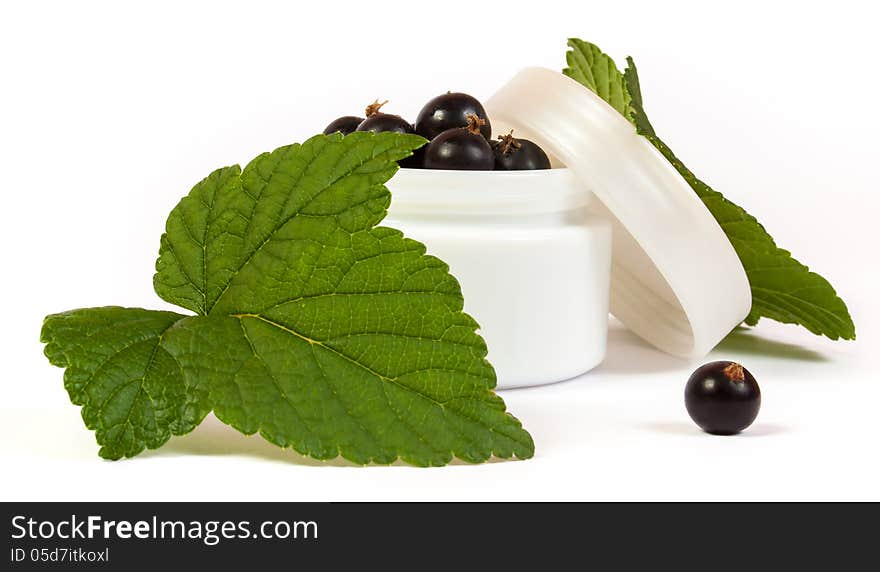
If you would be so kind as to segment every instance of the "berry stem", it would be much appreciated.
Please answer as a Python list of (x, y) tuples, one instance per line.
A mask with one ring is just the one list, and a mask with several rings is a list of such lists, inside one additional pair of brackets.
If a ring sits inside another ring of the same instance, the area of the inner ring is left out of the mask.
[(380, 103), (377, 98), (373, 103), (369, 104), (365, 109), (365, 116), (370, 117), (378, 113), (382, 106), (388, 103), (388, 99)]
[(508, 155), (513, 151), (518, 149), (522, 147), (522, 145), (517, 139), (513, 137), (513, 130), (511, 129), (509, 133), (505, 135), (499, 135), (498, 138), (501, 143), (501, 151), (504, 155)]
[(468, 131), (474, 134), (480, 134), (480, 127), (486, 125), (486, 121), (474, 114), (468, 114), (466, 117), (467, 123), (467, 127)]
[(724, 368), (723, 373), (731, 380), (737, 382), (742, 382), (745, 380), (744, 369), (739, 363), (732, 362)]

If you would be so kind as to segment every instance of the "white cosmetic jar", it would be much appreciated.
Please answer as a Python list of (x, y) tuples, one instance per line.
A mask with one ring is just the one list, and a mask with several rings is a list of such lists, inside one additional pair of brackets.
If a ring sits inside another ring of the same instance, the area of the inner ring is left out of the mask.
[(497, 134), (513, 129), (516, 136), (536, 142), (559, 168), (535, 171), (454, 171), (402, 169), (387, 183), (393, 198), (385, 223), (426, 244), (428, 252), (446, 261), (462, 287), (465, 310), (479, 322), (501, 388), (546, 384), (578, 376), (601, 362), (605, 353), (608, 311), (633, 332), (662, 351), (687, 359), (700, 359), (745, 318), (751, 307), (751, 292), (745, 271), (726, 234), (680, 172), (621, 114), (592, 91), (560, 73), (540, 68), (525, 68), (499, 89), (484, 105)]
[(402, 168), (387, 184), (392, 194), (392, 203), (383, 224), (403, 231), (406, 236), (427, 244), (428, 252), (449, 264), (451, 273), (458, 279), (465, 299), (464, 310), (476, 319), (489, 349), (488, 358), (496, 370), (500, 389), (551, 383), (575, 377), (598, 365), (605, 357), (611, 260), (611, 225), (606, 218), (591, 213), (588, 207), (594, 199), (567, 167), (532, 171), (453, 171)]

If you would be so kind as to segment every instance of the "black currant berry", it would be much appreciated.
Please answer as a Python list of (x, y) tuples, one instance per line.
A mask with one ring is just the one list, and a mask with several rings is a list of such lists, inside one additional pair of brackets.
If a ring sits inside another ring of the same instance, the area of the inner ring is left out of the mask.
[(497, 136), (499, 140), (492, 142), (495, 158), (495, 170), (535, 170), (551, 168), (550, 160), (546, 154), (538, 145), (527, 139), (518, 139), (513, 137), (513, 130), (509, 134)]
[(467, 115), (474, 115), (484, 121), (479, 130), (487, 140), (491, 138), (491, 126), (485, 110), (480, 102), (472, 96), (462, 93), (447, 92), (446, 94), (435, 97), (426, 104), (418, 114), (415, 125), (415, 132), (430, 141), (443, 132), (455, 128), (464, 128), (468, 126)]
[(414, 150), (412, 155), (398, 161), (399, 167), (410, 168), (415, 168), (417, 169), (424, 168), (424, 158), (427, 145), (423, 145), (422, 147)]
[(468, 126), (464, 128), (455, 128), (447, 130), (436, 136), (427, 146), (424, 157), (424, 167), (430, 169), (473, 170), (492, 170), (495, 162), (492, 149), (480, 130), (483, 120), (472, 114), (468, 116)]
[(387, 101), (380, 103), (377, 100), (366, 107), (366, 119), (359, 124), (356, 131), (369, 131), (375, 133), (383, 132), (414, 133), (413, 126), (399, 116), (383, 113), (379, 111), (381, 107), (387, 103)]
[(688, 413), (695, 423), (708, 433), (719, 435), (732, 435), (740, 432), (750, 426), (757, 416), (761, 402), (761, 394), (758, 384), (750, 372), (737, 363), (726, 361), (716, 361), (701, 366), (690, 376), (685, 389), (685, 403)]
[(323, 133), (327, 135), (338, 132), (347, 135), (355, 131), (360, 124), (364, 121), (364, 118), (355, 116), (343, 116), (333, 121), (324, 129)]

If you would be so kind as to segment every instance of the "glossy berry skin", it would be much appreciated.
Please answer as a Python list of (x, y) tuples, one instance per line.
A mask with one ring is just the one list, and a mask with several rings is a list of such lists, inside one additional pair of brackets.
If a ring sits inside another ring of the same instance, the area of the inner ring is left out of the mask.
[(480, 126), (480, 131), (487, 140), (491, 138), (491, 126), (485, 110), (480, 102), (475, 98), (467, 94), (450, 92), (431, 99), (418, 114), (414, 127), (416, 133), (429, 140), (433, 139), (448, 129), (468, 127), (467, 116), (471, 114), (475, 115), (486, 123)]
[(413, 155), (398, 161), (399, 167), (408, 168), (415, 168), (417, 169), (424, 168), (424, 157), (427, 144), (413, 151)]
[(759, 412), (761, 401), (761, 393), (758, 385), (751, 373), (740, 365), (730, 361), (718, 361), (705, 364), (693, 372), (688, 381), (685, 390), (685, 404), (688, 412), (695, 423), (708, 433), (718, 435), (732, 435), (742, 431), (752, 424)]
[(493, 170), (495, 161), (493, 152), (489, 143), (481, 133), (474, 133), (465, 128), (458, 128), (445, 131), (436, 137), (430, 142), (425, 150), (423, 167), (429, 169), (470, 170)]
[(374, 133), (385, 132), (393, 132), (406, 134), (413, 133), (413, 126), (399, 116), (390, 114), (380, 113), (375, 113), (362, 121), (358, 126), (356, 131), (369, 131)]
[(364, 118), (355, 116), (343, 116), (333, 121), (324, 129), (323, 133), (326, 135), (338, 132), (347, 135), (355, 131), (360, 124), (364, 121)]
[(551, 168), (550, 160), (546, 154), (538, 145), (527, 139), (515, 139), (519, 145), (517, 149), (506, 145), (501, 141), (493, 141), (492, 145), (495, 158), (494, 170), (538, 170)]

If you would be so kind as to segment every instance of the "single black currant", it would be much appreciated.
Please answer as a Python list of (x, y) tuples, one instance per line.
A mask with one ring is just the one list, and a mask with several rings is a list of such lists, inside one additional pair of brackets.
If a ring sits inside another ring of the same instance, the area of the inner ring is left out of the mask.
[(480, 130), (483, 120), (472, 114), (468, 116), (468, 126), (464, 128), (455, 128), (447, 130), (436, 136), (428, 145), (425, 151), (423, 167), (430, 169), (475, 170), (492, 170), (495, 162), (492, 148)]
[(367, 106), (365, 111), (366, 117), (357, 127), (356, 131), (369, 131), (375, 133), (383, 132), (412, 133), (414, 132), (412, 125), (399, 116), (380, 112), (381, 107), (387, 103), (387, 101), (380, 103), (376, 100), (375, 102)]
[(343, 116), (333, 121), (324, 129), (323, 133), (326, 135), (338, 132), (347, 135), (355, 131), (360, 124), (364, 121), (364, 118), (355, 116)]
[(477, 99), (467, 94), (448, 92), (430, 100), (419, 113), (414, 126), (416, 133), (429, 140), (433, 139), (444, 131), (455, 128), (466, 128), (468, 124), (467, 115), (475, 115), (484, 122), (480, 127), (480, 131), (487, 140), (491, 138), (491, 126), (484, 108)]
[(740, 432), (750, 426), (757, 416), (761, 402), (761, 394), (758, 384), (750, 372), (737, 363), (728, 361), (717, 361), (706, 364), (695, 370), (688, 380), (685, 390), (685, 403), (688, 413), (695, 423), (708, 433), (719, 435), (732, 435)]
[(550, 160), (546, 154), (538, 145), (527, 139), (518, 139), (513, 137), (512, 129), (509, 134), (498, 136), (498, 141), (493, 141), (492, 145), (494, 152), (496, 170), (535, 170), (551, 168)]

